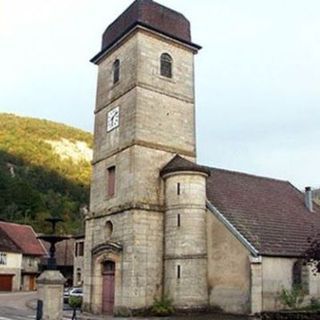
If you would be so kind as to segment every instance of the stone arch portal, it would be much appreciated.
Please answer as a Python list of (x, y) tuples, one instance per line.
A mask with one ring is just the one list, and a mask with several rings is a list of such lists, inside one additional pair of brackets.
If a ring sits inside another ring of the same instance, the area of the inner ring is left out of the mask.
[(96, 247), (92, 249), (93, 261), (93, 269), (92, 298), (92, 302), (93, 310), (99, 313), (109, 314), (113, 314), (114, 307), (117, 303), (117, 297), (119, 289), (121, 286), (120, 265), (122, 246), (117, 243), (113, 243), (109, 242)]

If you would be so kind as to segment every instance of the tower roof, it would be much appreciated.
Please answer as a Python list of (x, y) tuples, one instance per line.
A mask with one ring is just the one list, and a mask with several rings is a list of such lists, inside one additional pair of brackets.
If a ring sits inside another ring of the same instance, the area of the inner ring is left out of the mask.
[(200, 49), (201, 47), (191, 42), (190, 23), (182, 14), (151, 0), (135, 0), (114, 22), (109, 25), (103, 34), (102, 39), (102, 46), (101, 51), (90, 61), (94, 62), (98, 59), (115, 43), (126, 34), (138, 25), (157, 32), (194, 47)]
[(181, 157), (180, 155), (176, 155), (168, 164), (161, 169), (160, 173), (161, 177), (169, 173), (176, 172), (188, 171), (201, 172), (210, 175), (210, 170), (206, 167), (197, 164), (186, 159)]

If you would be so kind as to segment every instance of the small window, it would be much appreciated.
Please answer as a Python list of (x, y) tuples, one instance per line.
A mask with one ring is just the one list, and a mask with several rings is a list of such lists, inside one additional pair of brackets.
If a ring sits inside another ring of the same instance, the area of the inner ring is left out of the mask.
[(108, 197), (113, 197), (115, 194), (115, 176), (116, 170), (115, 166), (113, 166), (108, 168), (108, 175), (107, 180), (108, 178), (107, 193)]
[(307, 265), (304, 265), (303, 261), (301, 260), (297, 260), (294, 264), (292, 270), (292, 287), (299, 287), (304, 290), (304, 294), (309, 294), (309, 271)]
[(77, 258), (78, 254), (78, 243), (76, 243), (75, 246), (75, 255)]
[(177, 279), (180, 279), (181, 277), (181, 266), (179, 265), (177, 265)]
[(177, 227), (180, 227), (181, 225), (181, 218), (180, 214), (177, 214)]
[(177, 183), (177, 195), (180, 195), (181, 193), (181, 188), (180, 183)]
[(1, 253), (0, 251), (0, 265), (6, 265), (7, 263), (7, 254), (5, 253)]
[(78, 251), (78, 256), (83, 256), (84, 254), (84, 242), (79, 242), (78, 246), (79, 244)]
[(111, 221), (107, 221), (105, 227), (105, 231), (107, 241), (109, 238), (110, 240), (113, 230), (113, 225)]
[(120, 77), (120, 62), (118, 58), (113, 64), (113, 84), (115, 84), (119, 81)]
[(79, 283), (81, 282), (81, 269), (79, 268), (77, 268), (76, 278), (76, 282)]
[(104, 262), (102, 268), (102, 273), (105, 274), (114, 274), (115, 272), (115, 262), (108, 260)]
[(292, 269), (292, 285), (295, 286), (302, 286), (302, 264), (299, 260), (295, 262)]
[(164, 53), (161, 55), (160, 62), (160, 72), (161, 76), (167, 77), (168, 78), (172, 78), (172, 58), (168, 53)]

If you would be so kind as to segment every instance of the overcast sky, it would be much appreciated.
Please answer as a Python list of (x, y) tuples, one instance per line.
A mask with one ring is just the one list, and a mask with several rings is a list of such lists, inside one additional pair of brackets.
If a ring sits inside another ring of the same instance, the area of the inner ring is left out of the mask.
[[(193, 42), (204, 46), (196, 57), (196, 93), (198, 162), (207, 165), (289, 180), (299, 188), (309, 185), (320, 187), (320, 18), (320, 0), (158, 0), (163, 4), (183, 13), (191, 21)], [(88, 60), (99, 51), (102, 32), (132, 1), (126, 0), (0, 0), (0, 111), (48, 119), (92, 131), (97, 69)]]

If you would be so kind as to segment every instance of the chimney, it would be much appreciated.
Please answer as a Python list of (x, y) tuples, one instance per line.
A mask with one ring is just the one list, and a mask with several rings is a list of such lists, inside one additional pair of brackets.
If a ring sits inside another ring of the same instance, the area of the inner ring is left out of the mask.
[(312, 212), (313, 212), (313, 205), (312, 192), (311, 187), (306, 187), (305, 190), (305, 204), (309, 211)]

